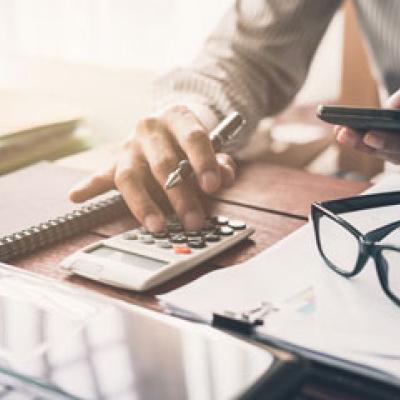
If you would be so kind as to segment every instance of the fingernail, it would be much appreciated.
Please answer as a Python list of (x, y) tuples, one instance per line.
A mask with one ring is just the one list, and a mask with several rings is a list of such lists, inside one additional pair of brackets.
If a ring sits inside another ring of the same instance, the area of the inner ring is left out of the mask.
[(220, 177), (216, 172), (212, 170), (209, 170), (204, 172), (201, 176), (200, 184), (202, 189), (207, 192), (211, 192), (215, 191), (219, 188), (220, 184)]
[(78, 191), (74, 188), (68, 192), (68, 196), (71, 201), (74, 202), (79, 202), (80, 197), (79, 195), (79, 191)]
[(370, 134), (366, 134), (363, 140), (365, 144), (376, 149), (380, 150), (384, 148), (384, 142), (380, 137)]
[(204, 218), (201, 213), (200, 213), (196, 211), (189, 211), (184, 215), (183, 219), (183, 223), (186, 230), (197, 230), (202, 228), (204, 222)]
[(338, 133), (337, 136), (337, 141), (341, 144), (353, 145), (354, 144), (356, 140), (356, 136), (350, 131), (346, 128), (341, 128)]
[(152, 214), (146, 216), (144, 220), (144, 224), (145, 228), (152, 232), (157, 232), (161, 231), (164, 227), (164, 219), (158, 215)]
[(339, 143), (343, 144), (345, 143), (345, 139), (344, 128), (340, 128), (342, 129), (339, 129), (336, 135), (336, 138)]

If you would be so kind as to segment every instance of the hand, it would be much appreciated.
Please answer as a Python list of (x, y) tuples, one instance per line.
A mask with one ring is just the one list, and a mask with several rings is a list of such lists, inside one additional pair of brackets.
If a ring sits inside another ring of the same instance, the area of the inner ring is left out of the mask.
[[(199, 190), (206, 193), (213, 193), (219, 189), (233, 184), (235, 177), (235, 163), (229, 155), (223, 153), (215, 154), (205, 128), (191, 111), (182, 105), (171, 108), (160, 118), (148, 117), (139, 121), (135, 132), (126, 141), (116, 160), (110, 167), (96, 173), (71, 190), (70, 199), (75, 202), (81, 202), (114, 188), (118, 189), (132, 213), (147, 229), (153, 232), (161, 231), (165, 226), (165, 217), (162, 210), (168, 200), (187, 230), (197, 230), (203, 225), (205, 216), (198, 194)], [(196, 181), (187, 179), (172, 189), (165, 191), (164, 187), (168, 174), (173, 171), (180, 160), (187, 157), (190, 162), (196, 175)], [(164, 201), (160, 200), (159, 192), (163, 194)]]
[[(335, 126), (335, 132), (338, 142), (341, 144), (347, 145), (355, 149), (378, 157), (396, 164), (400, 164), (400, 132), (378, 131), (373, 131), (367, 132), (364, 136), (350, 128), (342, 126)], [(386, 108), (391, 108), (400, 109), (400, 90), (399, 90), (389, 98), (386, 104)]]

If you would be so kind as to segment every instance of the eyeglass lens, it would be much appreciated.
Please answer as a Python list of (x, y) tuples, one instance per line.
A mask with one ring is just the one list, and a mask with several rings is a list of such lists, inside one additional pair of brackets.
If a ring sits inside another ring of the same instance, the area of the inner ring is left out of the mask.
[(337, 222), (327, 216), (322, 215), (319, 221), (319, 238), (321, 246), (321, 250), (324, 255), (329, 261), (332, 264), (339, 270), (345, 273), (350, 273), (355, 269), (359, 253), (359, 243), (356, 237), (344, 227)]

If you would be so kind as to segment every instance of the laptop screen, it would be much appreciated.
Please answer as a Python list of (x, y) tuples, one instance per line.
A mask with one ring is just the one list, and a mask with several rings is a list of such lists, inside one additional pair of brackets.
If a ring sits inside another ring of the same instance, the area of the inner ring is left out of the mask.
[(273, 362), (273, 357), (267, 352), (231, 336), (205, 326), (182, 321), (153, 312), (121, 307), (97, 297), (85, 296), (82, 291), (29, 275), (12, 273), (7, 271), (0, 273), (0, 363), (3, 368), (36, 380), (51, 388), (57, 388), (73, 396), (85, 399), (223, 399), (234, 398), (251, 386), (269, 369)]

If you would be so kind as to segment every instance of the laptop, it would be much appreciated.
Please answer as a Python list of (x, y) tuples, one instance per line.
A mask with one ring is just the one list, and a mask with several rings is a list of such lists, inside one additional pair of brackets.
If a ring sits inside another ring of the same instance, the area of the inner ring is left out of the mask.
[(0, 263), (0, 399), (102, 399), (106, 400), (159, 399), (167, 400), (191, 399), (212, 400), (265, 398), (272, 399), (283, 398), (299, 383), (303, 368), (300, 360), (286, 353), (276, 353), (265, 346), (255, 345), (224, 332), (207, 326), (177, 319), (170, 316), (114, 300), (5, 265)]

